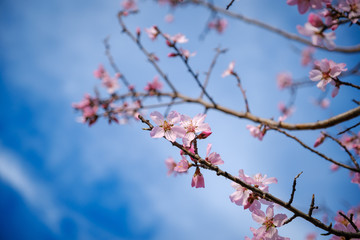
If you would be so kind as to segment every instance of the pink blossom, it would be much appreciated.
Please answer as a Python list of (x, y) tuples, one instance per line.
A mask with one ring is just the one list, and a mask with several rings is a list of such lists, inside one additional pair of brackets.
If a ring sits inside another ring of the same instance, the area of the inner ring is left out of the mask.
[(201, 173), (199, 168), (197, 167), (192, 179), (191, 186), (197, 188), (205, 188), (204, 179), (203, 175)]
[(105, 72), (105, 70), (102, 64), (100, 64), (98, 68), (98, 70), (97, 68), (94, 72), (94, 76), (97, 78), (101, 79), (103, 76)]
[(167, 35), (169, 34), (164, 34), (166, 38), (170, 40), (171, 41), (173, 42), (168, 42), (168, 45), (171, 46), (176, 43), (180, 43), (180, 44), (189, 42), (188, 41), (188, 40), (184, 34), (179, 33), (173, 36)]
[(358, 172), (351, 172), (351, 178), (352, 176), (351, 182), (359, 185), (360, 188), (360, 173)]
[(219, 165), (224, 163), (224, 162), (221, 158), (219, 154), (215, 152), (213, 152), (210, 154), (209, 154), (211, 150), (212, 144), (208, 144), (207, 149), (206, 156), (205, 160), (213, 164), (214, 165)]
[(174, 111), (170, 112), (166, 120), (164, 118), (162, 114), (156, 111), (150, 114), (151, 119), (159, 126), (156, 126), (151, 130), (150, 135), (153, 138), (159, 138), (164, 137), (170, 141), (173, 142), (177, 139), (175, 138), (181, 138), (185, 135), (186, 131), (183, 127), (177, 126), (174, 125), (180, 121), (180, 114)]
[(277, 84), (279, 89), (281, 90), (285, 88), (290, 87), (292, 84), (292, 77), (290, 73), (288, 73), (282, 72), (284, 73), (279, 73), (277, 76)]
[(306, 235), (306, 240), (316, 240), (316, 238), (317, 234), (315, 233), (310, 233)]
[(129, 11), (130, 10), (135, 10), (137, 9), (137, 5), (135, 0), (123, 0), (121, 6), (122, 4), (122, 6), (124, 9)]
[(198, 139), (205, 139), (211, 135), (213, 133), (210, 131), (205, 131), (201, 132), (198, 136)]
[(107, 88), (109, 94), (113, 94), (116, 90), (120, 88), (119, 82), (117, 77), (113, 78), (112, 78), (105, 72), (102, 79), (102, 85), (106, 88)]
[(305, 66), (312, 62), (313, 58), (312, 56), (315, 51), (315, 48), (313, 47), (310, 47), (306, 48), (302, 51), (301, 55), (302, 55), (301, 63), (304, 67)]
[(327, 98), (322, 99), (319, 103), (319, 105), (320, 107), (325, 109), (329, 107), (330, 103), (330, 100)]
[(321, 9), (322, 7), (322, 2), (325, 2), (322, 0), (287, 0), (287, 4), (290, 5), (298, 5), (298, 10), (300, 14), (303, 14), (309, 10), (309, 8), (317, 9)]
[(190, 53), (190, 51), (182, 48), (179, 49), (179, 50), (182, 55), (185, 59), (189, 59), (187, 58), (192, 57), (196, 55), (196, 52), (194, 52)]
[(233, 70), (234, 68), (235, 63), (233, 60), (229, 65), (227, 69), (223, 72), (222, 77), (226, 77), (226, 76), (234, 74)]
[(180, 161), (176, 166), (174, 169), (174, 171), (178, 172), (179, 173), (183, 173), (188, 171), (189, 167), (189, 163), (184, 155), (182, 155), (182, 159)]
[(346, 64), (342, 63), (337, 64), (333, 61), (331, 60), (323, 59), (320, 61), (315, 61), (315, 68), (309, 72), (309, 76), (312, 81), (320, 81), (317, 85), (317, 87), (324, 91), (327, 84), (331, 82), (341, 74), (342, 72), (348, 70), (345, 68)]
[(209, 23), (208, 26), (211, 29), (215, 29), (219, 34), (223, 33), (228, 24), (227, 20), (226, 19), (222, 19), (218, 18), (214, 20)]
[(260, 227), (253, 233), (257, 236), (267, 239), (278, 239), (278, 237), (280, 237), (276, 228), (281, 227), (287, 218), (288, 217), (284, 214), (276, 214), (274, 217), (274, 213), (273, 206), (268, 206), (266, 210), (266, 215), (262, 210), (258, 209), (252, 212), (252, 218), (257, 222), (263, 226)]
[(145, 30), (151, 40), (155, 40), (159, 34), (160, 33), (157, 27), (158, 26), (153, 26), (150, 28), (146, 28)]
[(261, 125), (258, 126), (248, 125), (247, 124), (246, 128), (249, 129), (250, 133), (254, 138), (258, 138), (261, 141), (263, 138), (265, 134), (264, 133), (261, 129)]
[(202, 132), (205, 131), (211, 131), (211, 129), (208, 123), (204, 123), (205, 118), (207, 114), (197, 114), (194, 118), (184, 115), (181, 116), (181, 120), (180, 124), (186, 131), (186, 133), (183, 139), (183, 142), (185, 146), (190, 146), (191, 141), (196, 138), (196, 133)]
[(340, 88), (337, 86), (335, 86), (331, 94), (331, 95), (333, 98), (337, 96)]
[(356, 23), (360, 17), (360, 0), (341, 0), (338, 5), (339, 9), (343, 11), (348, 12), (348, 18), (353, 22), (351, 23)]
[(177, 165), (173, 158), (170, 157), (165, 160), (165, 164), (168, 169), (167, 175), (170, 176), (173, 172), (174, 174), (174, 169)]
[[(260, 209), (261, 203), (269, 205), (270, 203), (262, 199), (251, 191), (243, 187), (239, 183), (232, 182), (231, 185), (236, 191), (230, 195), (230, 200), (236, 204), (240, 206), (244, 206), (244, 210), (245, 209), (249, 208), (250, 211), (254, 211), (256, 209)], [(268, 192), (268, 184), (277, 183), (277, 179), (273, 177), (268, 179), (266, 175), (263, 176), (259, 173), (254, 176), (253, 178), (245, 174), (242, 169), (239, 172), (239, 179), (248, 184), (260, 189), (265, 192)]]
[(316, 14), (312, 13), (310, 13), (308, 17), (308, 22), (313, 26), (319, 28), (319, 27), (323, 27), (324, 25), (324, 24), (320, 16)]
[(332, 163), (330, 166), (330, 170), (334, 172), (338, 170), (339, 169), (339, 165)]
[(145, 86), (144, 90), (145, 90), (151, 95), (153, 95), (160, 91), (162, 89), (163, 85), (159, 80), (158, 76), (155, 76), (152, 82), (147, 82), (149, 83)]
[(299, 25), (297, 27), (298, 32), (303, 35), (306, 36), (311, 37), (312, 43), (313, 45), (318, 46), (324, 46), (330, 50), (332, 50), (335, 48), (335, 44), (333, 40), (337, 37), (336, 36), (335, 32), (325, 33), (323, 32), (321, 28), (319, 28), (312, 26), (308, 21), (303, 27)]
[(96, 98), (92, 98), (89, 94), (85, 94), (84, 98), (81, 102), (77, 103), (73, 103), (72, 106), (74, 108), (82, 111), (82, 116), (80, 120), (82, 123), (88, 122), (90, 126), (97, 121), (98, 117), (97, 113), (99, 105), (99, 100)]
[(314, 147), (317, 147), (323, 143), (326, 137), (322, 132), (320, 135), (316, 140), (314, 144)]
[(174, 20), (174, 16), (171, 14), (167, 14), (165, 17), (165, 21), (169, 23), (173, 22)]

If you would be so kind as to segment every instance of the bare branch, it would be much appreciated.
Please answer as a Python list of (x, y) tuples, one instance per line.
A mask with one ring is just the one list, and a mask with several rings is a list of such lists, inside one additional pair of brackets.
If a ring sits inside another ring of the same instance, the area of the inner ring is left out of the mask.
[(300, 172), (294, 179), (293, 181), (292, 190), (291, 196), (287, 204), (287, 205), (291, 205), (293, 201), (295, 192), (296, 190), (296, 183), (297, 177), (298, 179), (303, 172)]

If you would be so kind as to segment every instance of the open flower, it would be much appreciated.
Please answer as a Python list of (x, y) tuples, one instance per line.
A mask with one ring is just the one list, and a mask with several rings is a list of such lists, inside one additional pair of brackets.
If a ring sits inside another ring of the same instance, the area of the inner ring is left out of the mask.
[(156, 111), (150, 114), (151, 119), (159, 126), (156, 126), (151, 130), (150, 135), (153, 138), (159, 138), (164, 137), (170, 141), (172, 142), (176, 141), (176, 138), (181, 138), (185, 135), (186, 131), (183, 127), (174, 125), (180, 121), (180, 114), (174, 111), (170, 112), (167, 118), (168, 119), (164, 119), (164, 116), (160, 113)]
[(262, 226), (255, 231), (253, 233), (260, 237), (264, 239), (278, 239), (279, 235), (278, 234), (277, 228), (283, 225), (283, 224), (287, 218), (288, 217), (284, 214), (278, 214), (274, 216), (274, 211), (273, 206), (269, 206), (266, 210), (266, 215), (262, 210), (258, 209), (252, 212), (252, 218)]
[(235, 62), (233, 61), (231, 62), (230, 63), (227, 69), (223, 72), (222, 77), (226, 77), (226, 76), (234, 74), (233, 70), (234, 68)]
[(335, 40), (336, 36), (335, 32), (325, 33), (323, 32), (321, 27), (314, 27), (311, 23), (307, 22), (308, 23), (305, 23), (304, 27), (299, 25), (297, 27), (298, 32), (303, 35), (306, 36), (311, 37), (312, 43), (313, 45), (318, 46), (324, 46), (330, 50), (333, 50), (335, 47), (334, 38)]
[(186, 131), (186, 133), (183, 139), (183, 142), (186, 147), (190, 146), (190, 142), (196, 137), (196, 133), (203, 132), (203, 131), (207, 132), (211, 132), (211, 129), (208, 123), (204, 123), (205, 118), (207, 114), (197, 114), (194, 118), (184, 115), (181, 116), (181, 120), (180, 124)]
[(155, 76), (152, 82), (148, 82), (144, 89), (145, 90), (151, 95), (153, 95), (158, 92), (162, 89), (163, 85), (159, 80), (158, 76)]
[(337, 64), (333, 61), (331, 60), (323, 59), (320, 61), (315, 61), (315, 68), (309, 72), (309, 76), (312, 81), (320, 81), (317, 85), (317, 87), (324, 91), (327, 84), (331, 82), (341, 74), (342, 72), (348, 70), (345, 68), (346, 64), (342, 63)]
[(205, 160), (213, 164), (214, 165), (219, 165), (224, 163), (224, 162), (221, 158), (219, 154), (215, 152), (213, 152), (210, 154), (211, 149), (212, 145), (213, 144), (208, 144), (207, 149), (206, 157)]

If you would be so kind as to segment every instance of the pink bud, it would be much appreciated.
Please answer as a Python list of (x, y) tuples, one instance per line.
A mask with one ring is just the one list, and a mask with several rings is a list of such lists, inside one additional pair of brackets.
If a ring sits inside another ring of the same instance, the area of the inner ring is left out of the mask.
[(138, 37), (140, 36), (141, 32), (141, 31), (140, 27), (137, 27), (136, 29), (136, 33)]
[(197, 138), (200, 139), (205, 139), (213, 133), (210, 131), (204, 131), (200, 133)]
[(317, 27), (322, 27), (324, 24), (321, 18), (319, 18), (321, 17), (313, 13), (310, 13), (308, 19), (308, 21), (312, 26)]
[(170, 53), (169, 52), (168, 57), (175, 57), (179, 55), (176, 53)]

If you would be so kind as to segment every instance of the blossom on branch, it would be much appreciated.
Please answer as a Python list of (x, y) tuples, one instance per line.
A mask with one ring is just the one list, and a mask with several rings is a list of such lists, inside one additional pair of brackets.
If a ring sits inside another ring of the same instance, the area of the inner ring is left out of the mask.
[(157, 27), (158, 26), (153, 26), (150, 28), (145, 28), (145, 30), (151, 40), (155, 40), (160, 33)]
[(214, 20), (209, 23), (208, 26), (211, 29), (215, 29), (219, 34), (223, 33), (228, 24), (227, 20), (226, 19), (222, 19), (218, 18)]
[(336, 36), (335, 32), (325, 33), (322, 30), (322, 28), (315, 27), (308, 22), (306, 23), (305, 23), (304, 27), (299, 25), (297, 27), (298, 32), (303, 35), (306, 36), (311, 37), (312, 43), (313, 45), (318, 46), (324, 46), (330, 50), (333, 50), (335, 47), (334, 38), (335, 40)]
[(316, 9), (320, 9), (323, 7), (322, 4), (324, 1), (325, 3), (330, 2), (327, 0), (287, 0), (287, 4), (290, 5), (298, 5), (298, 10), (300, 14), (304, 14), (306, 12), (311, 8)]
[(183, 127), (179, 126), (175, 126), (175, 124), (180, 122), (180, 114), (174, 111), (170, 112), (166, 119), (164, 119), (164, 116), (160, 113), (156, 111), (150, 114), (151, 119), (159, 126), (156, 126), (151, 130), (150, 135), (153, 138), (159, 138), (164, 137), (170, 141), (172, 142), (176, 141), (176, 138), (182, 138), (186, 134), (186, 130)]
[(281, 227), (284, 223), (287, 218), (288, 217), (284, 214), (276, 214), (274, 217), (274, 211), (273, 206), (268, 206), (266, 210), (266, 215), (262, 210), (258, 209), (252, 212), (252, 218), (257, 222), (262, 225), (262, 226), (253, 232), (257, 237), (256, 239), (290, 239), (288, 238), (284, 238), (278, 235), (278, 230), (275, 228)]
[(232, 63), (231, 61), (227, 69), (223, 72), (222, 76), (223, 78), (229, 75), (233, 75), (234, 73), (233, 71), (235, 63), (233, 60)]
[(155, 76), (152, 82), (147, 82), (149, 83), (145, 86), (144, 90), (146, 90), (150, 95), (154, 95), (162, 89), (163, 85), (159, 80), (159, 77), (157, 76)]
[(213, 144), (208, 144), (207, 149), (206, 156), (205, 160), (213, 164), (214, 165), (219, 165), (224, 163), (224, 162), (221, 158), (219, 154), (215, 152), (213, 152), (210, 154), (211, 149), (212, 145)]
[(193, 118), (192, 118), (186, 115), (182, 115), (180, 125), (186, 130), (186, 134), (183, 138), (183, 142), (185, 146), (189, 147), (192, 140), (194, 140), (196, 136), (196, 133), (203, 132), (203, 131), (207, 132), (211, 132), (211, 129), (208, 123), (204, 123), (205, 118), (207, 114), (198, 114)]
[(203, 175), (201, 174), (200, 169), (201, 168), (197, 167), (192, 179), (191, 186), (197, 188), (205, 188), (204, 179)]
[(348, 70), (345, 68), (346, 64), (342, 63), (337, 64), (333, 61), (331, 60), (323, 59), (320, 61), (315, 61), (315, 69), (311, 70), (309, 74), (310, 80), (315, 81), (320, 81), (317, 85), (317, 87), (324, 91), (325, 90), (325, 86), (331, 82), (333, 82), (342, 72)]
[(284, 72), (283, 73), (279, 73), (277, 76), (277, 84), (279, 89), (281, 90), (288, 87), (291, 87), (292, 83), (292, 77), (290, 73)]

